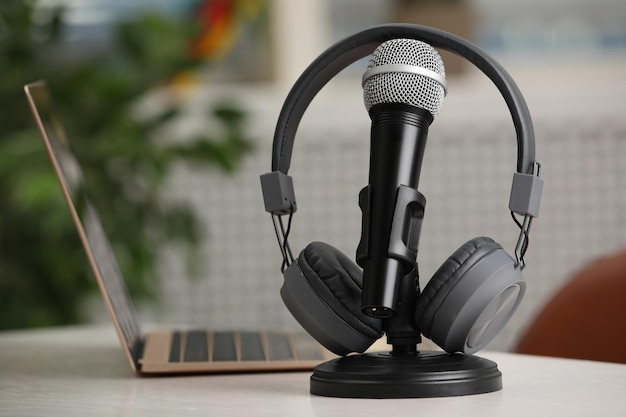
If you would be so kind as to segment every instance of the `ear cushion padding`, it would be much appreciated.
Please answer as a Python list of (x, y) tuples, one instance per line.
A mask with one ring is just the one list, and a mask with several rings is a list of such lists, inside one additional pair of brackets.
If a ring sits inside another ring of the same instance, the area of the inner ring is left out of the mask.
[(481, 349), (493, 339), (506, 324), (521, 302), (525, 291), (525, 286), (519, 266), (496, 242), (489, 238), (480, 237), (470, 240), (459, 249), (439, 268), (418, 299), (415, 311), (415, 319), (423, 334), (431, 339), (448, 353), (460, 352), (471, 354)]
[(416, 304), (416, 319), (421, 331), (425, 336), (430, 337), (433, 318), (446, 295), (475, 263), (489, 253), (502, 248), (499, 244), (492, 239), (487, 237), (477, 237), (465, 243), (448, 258), (435, 273), (420, 295)]
[(341, 252), (332, 246), (322, 242), (312, 242), (300, 254), (298, 261), (303, 274), (319, 297), (344, 321), (348, 323), (352, 328), (366, 337), (377, 339), (382, 336), (381, 321), (368, 316), (361, 311), (362, 271), (354, 262)]

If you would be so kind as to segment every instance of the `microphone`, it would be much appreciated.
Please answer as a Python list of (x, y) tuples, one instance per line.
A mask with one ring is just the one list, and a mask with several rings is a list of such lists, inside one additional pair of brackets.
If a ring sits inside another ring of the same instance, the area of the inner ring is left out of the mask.
[(363, 269), (362, 311), (369, 316), (385, 319), (393, 317), (398, 309), (398, 294), (402, 278), (408, 274), (415, 273), (418, 241), (425, 202), (425, 198), (417, 190), (426, 140), (429, 126), (441, 109), (446, 90), (445, 70), (439, 53), (431, 46), (423, 42), (411, 39), (395, 39), (383, 43), (373, 53), (363, 77), (364, 102), (372, 122), (371, 129), (369, 185), (362, 190), (359, 196), (359, 204), (363, 214), (361, 239), (357, 251), (357, 262)]

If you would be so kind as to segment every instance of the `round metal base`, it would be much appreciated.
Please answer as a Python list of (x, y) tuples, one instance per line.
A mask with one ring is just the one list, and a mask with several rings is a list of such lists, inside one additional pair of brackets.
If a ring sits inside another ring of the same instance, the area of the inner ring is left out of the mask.
[(405, 356), (395, 356), (388, 352), (380, 352), (352, 355), (335, 359), (321, 364), (316, 367), (310, 381), (310, 392), (314, 395), (350, 398), (407, 398), (460, 396), (492, 392), (502, 389), (502, 375), (494, 362), (477, 356), (457, 354), (452, 355), (444, 352), (427, 351)]

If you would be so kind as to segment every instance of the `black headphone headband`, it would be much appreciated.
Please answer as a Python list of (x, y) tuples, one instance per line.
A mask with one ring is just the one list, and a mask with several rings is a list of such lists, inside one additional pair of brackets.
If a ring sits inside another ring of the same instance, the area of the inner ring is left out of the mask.
[(362, 31), (335, 44), (324, 52), (306, 69), (293, 86), (283, 105), (277, 124), (273, 142), (272, 171), (280, 171), (286, 175), (289, 170), (295, 135), (302, 116), (310, 103), (319, 91), (338, 73), (352, 63), (372, 53), (378, 45), (388, 40), (399, 38), (408, 38), (423, 41), (435, 47), (450, 51), (467, 59), (489, 77), (501, 93), (511, 113), (515, 127), (517, 138), (517, 172), (525, 174), (532, 174), (535, 168), (535, 151), (534, 132), (531, 117), (525, 101), (517, 85), (505, 69), (496, 61), (474, 44), (448, 32), (420, 25), (398, 24), (378, 26)]

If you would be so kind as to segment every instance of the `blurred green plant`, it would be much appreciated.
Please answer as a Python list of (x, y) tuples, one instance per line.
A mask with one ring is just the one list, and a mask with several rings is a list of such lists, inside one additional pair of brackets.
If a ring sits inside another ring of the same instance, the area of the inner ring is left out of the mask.
[(244, 133), (245, 113), (232, 106), (216, 106), (207, 110), (206, 118), (214, 121), (216, 129), (196, 138), (157, 140), (158, 133), (181, 113), (180, 104), (173, 100), (162, 103), (162, 110), (149, 117), (137, 117), (137, 103), (149, 92), (167, 87), (173, 78), (206, 63), (192, 58), (188, 48), (198, 29), (192, 18), (165, 17), (157, 14), (141, 15), (116, 27), (110, 48), (97, 56), (68, 58), (61, 41), (64, 28), (62, 10), (51, 12), (45, 20), (36, 15), (35, 3), (21, 0), (3, 0), (0, 4), (0, 329), (66, 324), (83, 321), (81, 303), (96, 287), (70, 216), (42, 142), (38, 135), (23, 92), (22, 85), (42, 78), (48, 81), (57, 113), (66, 125), (73, 149), (81, 162), (91, 195), (96, 202), (119, 259), (123, 273), (132, 293), (149, 299), (155, 295), (153, 277), (160, 249), (166, 244), (182, 245), (191, 258), (202, 236), (200, 220), (194, 211), (182, 203), (163, 200), (162, 190), (171, 169), (180, 163), (219, 167), (226, 172), (235, 170), (243, 155), (252, 148)]

